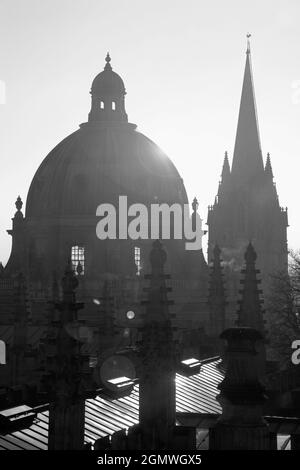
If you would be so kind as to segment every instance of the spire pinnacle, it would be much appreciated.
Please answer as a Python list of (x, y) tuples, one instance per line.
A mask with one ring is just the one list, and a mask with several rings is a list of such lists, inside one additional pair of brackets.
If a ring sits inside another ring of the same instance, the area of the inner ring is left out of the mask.
[(228, 152), (226, 151), (225, 153), (223, 165), (221, 177), (222, 179), (222, 183), (229, 175), (230, 177), (230, 167), (228, 157)]
[(246, 53), (248, 56), (251, 52), (250, 45), (250, 40), (251, 34), (249, 33), (248, 32), (246, 36), (247, 38), (247, 48)]
[(269, 152), (267, 155), (267, 158), (265, 168), (265, 175), (271, 177), (269, 178), (273, 179), (273, 172), (271, 163), (270, 154)]
[(232, 166), (232, 175), (237, 182), (243, 185), (246, 183), (251, 184), (256, 180), (258, 176), (263, 174), (264, 168), (262, 156), (260, 139), (257, 115), (254, 89), (251, 64), (250, 46), (248, 43), (242, 91), (235, 144)]

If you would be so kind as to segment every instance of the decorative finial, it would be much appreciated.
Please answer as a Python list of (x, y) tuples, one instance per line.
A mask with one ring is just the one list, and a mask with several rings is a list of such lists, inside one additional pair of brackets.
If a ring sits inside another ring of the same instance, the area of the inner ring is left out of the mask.
[(21, 199), (19, 195), (15, 203), (16, 208), (18, 212), (20, 212), (22, 208), (23, 204), (23, 203)]
[(106, 63), (105, 68), (105, 70), (112, 70), (112, 68), (110, 64), (111, 60), (111, 58), (109, 53), (108, 51), (105, 59)]
[(248, 32), (246, 36), (247, 38), (247, 49), (246, 53), (249, 54), (250, 54), (250, 40), (251, 34), (249, 33)]
[(199, 204), (197, 198), (195, 197), (192, 204), (193, 212), (196, 213), (199, 206)]

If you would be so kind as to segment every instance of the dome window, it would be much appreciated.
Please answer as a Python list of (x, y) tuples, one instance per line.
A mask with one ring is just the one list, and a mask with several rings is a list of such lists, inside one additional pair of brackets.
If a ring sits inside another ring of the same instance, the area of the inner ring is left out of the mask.
[(134, 247), (134, 259), (136, 267), (137, 268), (136, 275), (139, 276), (142, 268), (141, 267), (141, 251), (140, 247)]
[(112, 110), (115, 111), (116, 109), (116, 105), (115, 101), (112, 101)]
[(84, 275), (85, 273), (85, 247), (76, 245), (71, 247), (71, 257), (72, 267), (76, 275)]
[(100, 103), (100, 108), (103, 109), (104, 109), (104, 103), (102, 100)]
[(4, 341), (2, 340), (0, 340), (0, 365), (5, 365), (6, 363), (6, 345)]

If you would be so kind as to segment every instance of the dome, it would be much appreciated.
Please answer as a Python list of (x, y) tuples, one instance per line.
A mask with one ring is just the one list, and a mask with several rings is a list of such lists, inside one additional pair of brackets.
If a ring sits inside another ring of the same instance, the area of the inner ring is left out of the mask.
[(124, 83), (121, 77), (117, 73), (112, 70), (110, 63), (111, 59), (109, 54), (107, 54), (106, 59), (106, 64), (104, 70), (97, 75), (93, 81), (91, 89), (91, 94), (99, 97), (104, 96), (121, 96), (126, 94)]
[[(87, 217), (95, 217), (97, 207), (104, 202), (118, 205), (119, 196), (128, 196), (128, 204), (141, 203), (148, 205), (152, 203), (187, 203), (187, 198), (183, 182), (173, 163), (155, 143), (136, 130), (136, 125), (128, 123), (124, 100), (125, 87), (122, 79), (112, 70), (108, 53), (104, 70), (93, 81), (91, 93), (92, 101), (88, 122), (81, 125), (79, 129), (67, 137), (52, 150), (39, 167), (32, 181), (27, 198), (26, 216), (32, 218)], [(113, 91), (119, 95), (112, 96)]]
[(112, 203), (117, 205), (119, 195), (128, 196), (128, 204), (141, 203), (147, 205), (151, 203), (166, 202), (170, 204), (177, 202), (183, 204), (188, 202), (183, 182), (178, 172), (172, 162), (156, 144), (135, 129), (135, 125), (127, 123), (119, 123), (89, 122), (81, 125), (80, 129), (70, 135), (57, 145), (42, 162), (33, 179), (28, 194), (26, 208), (26, 216), (32, 218), (67, 217), (95, 217), (97, 206), (102, 203)]

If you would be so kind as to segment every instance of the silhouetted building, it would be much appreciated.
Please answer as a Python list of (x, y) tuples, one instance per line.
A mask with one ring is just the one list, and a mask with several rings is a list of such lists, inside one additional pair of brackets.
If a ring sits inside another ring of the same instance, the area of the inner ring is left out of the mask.
[[(127, 207), (140, 202), (150, 211), (151, 204), (186, 205), (188, 201), (183, 181), (170, 159), (150, 140), (129, 123), (125, 108), (125, 86), (120, 76), (113, 71), (107, 54), (105, 68), (93, 81), (91, 89), (92, 103), (88, 121), (54, 148), (39, 167), (30, 185), (24, 217), (20, 196), (16, 202), (16, 212), (12, 221), (12, 251), (5, 269), (0, 264), (0, 338), (7, 343), (7, 363), (0, 368), (0, 408), (12, 408), (0, 416), (0, 443), (3, 448), (19, 439), (26, 447), (28, 432), (38, 432), (39, 424), (32, 421), (35, 413), (47, 428), (42, 448), (59, 449), (78, 449), (91, 442), (95, 449), (138, 449), (196, 448), (195, 435), (213, 428), (211, 446), (217, 448), (266, 449), (272, 446), (270, 434), (275, 434), (264, 419), (264, 389), (259, 381), (265, 374), (265, 329), (257, 276), (261, 271), (263, 291), (267, 291), (270, 274), (279, 269), (287, 270), (287, 212), (279, 206), (269, 154), (264, 166), (261, 152), (248, 43), (245, 72), (232, 169), (226, 153), (217, 198), (208, 213), (209, 238), (207, 266), (202, 250), (186, 251), (185, 240), (171, 236), (175, 223), (170, 219), (171, 237), (163, 245), (158, 241), (127, 238), (122, 232), (121, 214), (116, 213), (116, 238), (100, 240), (96, 234), (98, 205), (106, 203), (118, 208), (120, 196), (127, 196)], [(140, 305), (145, 280), (150, 280), (145, 312)], [(220, 336), (228, 342), (226, 361), (220, 360)], [(289, 373), (288, 393), (300, 386), (293, 373)], [(191, 225), (195, 229), (198, 203), (195, 198), (192, 205)], [(220, 400), (223, 412), (215, 428), (221, 409), (216, 399), (217, 387), (222, 378)], [(171, 290), (174, 301), (173, 314), (169, 313), (167, 293)], [(293, 446), (299, 445), (300, 424), (293, 432)], [(266, 382), (273, 393), (278, 374)], [(174, 340), (174, 330), (179, 338), (179, 345)], [(21, 411), (13, 408), (25, 403)], [(39, 369), (41, 354), (45, 360)], [(63, 276), (62, 286), (56, 281)]]
[(214, 205), (209, 207), (207, 223), (209, 227), (208, 262), (213, 261), (213, 249), (217, 243), (221, 249), (221, 255), (224, 262), (228, 292), (228, 299), (230, 303), (226, 322), (227, 326), (233, 325), (236, 300), (238, 296), (239, 274), (243, 261), (244, 252), (250, 240), (257, 254), (257, 265), (261, 272), (263, 291), (267, 292), (271, 274), (287, 269), (287, 209), (280, 208), (276, 187), (273, 181), (273, 175), (269, 153), (265, 166), (262, 157), (251, 66), (250, 47), (248, 42), (242, 92), (232, 166), (229, 165), (228, 156), (226, 152), (217, 196)]
[[(33, 322), (44, 323), (47, 301), (50, 295), (53, 271), (61, 277), (67, 258), (71, 258), (73, 268), (80, 279), (79, 296), (85, 303), (84, 318), (92, 325), (98, 325), (99, 309), (93, 299), (99, 299), (105, 282), (109, 282), (110, 294), (113, 298), (115, 315), (119, 321), (125, 318), (127, 310), (134, 310), (138, 319), (143, 279), (142, 274), (148, 270), (148, 262), (151, 240), (133, 240), (121, 233), (119, 196), (127, 196), (126, 212), (132, 204), (140, 203), (147, 207), (149, 216), (151, 204), (179, 204), (182, 208), (188, 201), (183, 181), (173, 163), (159, 148), (155, 143), (136, 130), (136, 125), (128, 122), (125, 106), (125, 88), (123, 79), (111, 69), (111, 56), (107, 55), (105, 68), (93, 81), (91, 89), (91, 109), (87, 122), (57, 145), (42, 162), (31, 183), (27, 198), (25, 216), (22, 212), (22, 202), (19, 196), (16, 204), (17, 211), (13, 219), (11, 255), (2, 275), (6, 279), (11, 278), (21, 271), (30, 285)], [(177, 239), (172, 236), (172, 218), (171, 214), (171, 240), (163, 240), (168, 257), (168, 270), (176, 281), (175, 297), (180, 321), (190, 323), (191, 317), (196, 324), (201, 323), (201, 305), (205, 305), (207, 266), (201, 250), (186, 252), (184, 239)], [(97, 207), (103, 203), (113, 205), (116, 210), (116, 239), (99, 239), (95, 231), (100, 218), (96, 215)]]

